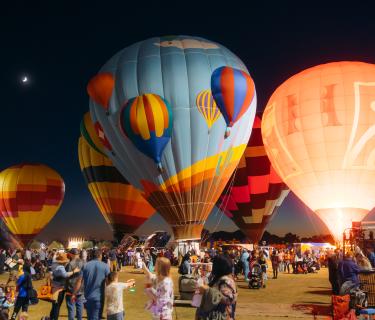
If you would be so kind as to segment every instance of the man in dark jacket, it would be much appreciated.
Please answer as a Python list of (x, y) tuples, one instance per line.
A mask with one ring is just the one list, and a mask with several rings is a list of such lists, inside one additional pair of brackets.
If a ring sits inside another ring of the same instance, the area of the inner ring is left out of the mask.
[(354, 255), (351, 251), (346, 254), (344, 258), (339, 264), (339, 269), (341, 278), (343, 283), (347, 281), (351, 281), (356, 287), (359, 286), (359, 279), (358, 275), (360, 271), (359, 267), (354, 260)]
[(339, 269), (339, 261), (340, 263), (339, 255), (337, 251), (335, 251), (330, 254), (328, 258), (328, 264), (329, 280), (331, 284), (332, 288), (332, 292), (334, 295), (338, 295), (340, 290), (341, 284)]
[[(74, 320), (75, 316), (77, 320), (82, 320), (84, 298), (83, 291), (82, 271), (78, 272), (80, 273), (76, 273), (67, 279), (66, 284), (66, 301), (68, 312), (68, 320)], [(78, 269), (82, 270), (84, 265), (83, 261), (79, 257), (79, 249), (71, 249), (70, 254), (71, 260), (66, 267), (66, 271), (68, 272)]]

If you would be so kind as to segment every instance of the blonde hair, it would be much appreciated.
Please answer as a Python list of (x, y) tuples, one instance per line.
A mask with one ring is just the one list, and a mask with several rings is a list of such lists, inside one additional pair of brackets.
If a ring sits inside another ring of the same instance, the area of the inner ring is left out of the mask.
[(158, 277), (162, 276), (165, 277), (169, 277), (170, 273), (171, 264), (169, 259), (165, 257), (158, 257), (156, 260), (155, 267), (155, 271)]

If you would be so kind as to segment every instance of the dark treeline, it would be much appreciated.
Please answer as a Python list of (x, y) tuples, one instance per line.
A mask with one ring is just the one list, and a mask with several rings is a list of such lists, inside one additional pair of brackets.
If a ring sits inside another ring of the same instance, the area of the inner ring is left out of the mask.
[[(296, 234), (292, 233), (288, 233), (283, 236), (279, 236), (265, 231), (265, 232), (260, 242), (261, 245), (264, 241), (268, 244), (286, 244), (286, 245), (294, 243), (307, 242), (324, 243), (326, 242), (334, 244), (335, 242), (331, 235), (316, 235), (309, 237), (302, 237)], [(202, 234), (202, 240), (210, 241), (231, 241), (236, 240), (243, 243), (248, 242), (246, 236), (239, 230), (232, 232), (220, 231), (209, 234), (207, 230), (204, 230)]]

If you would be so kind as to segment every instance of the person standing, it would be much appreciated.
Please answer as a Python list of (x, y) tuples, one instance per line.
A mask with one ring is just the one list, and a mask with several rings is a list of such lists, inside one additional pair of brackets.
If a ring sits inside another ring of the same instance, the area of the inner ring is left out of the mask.
[(248, 281), (249, 267), (249, 258), (250, 256), (247, 250), (245, 249), (243, 249), (240, 260), (241, 260), (242, 268), (243, 268), (244, 276), (245, 281)]
[[(68, 278), (66, 282), (66, 303), (68, 311), (68, 320), (74, 320), (75, 316), (77, 320), (82, 320), (84, 298), (83, 293), (83, 282), (82, 271), (78, 272)], [(69, 253), (71, 259), (66, 267), (66, 271), (69, 272), (79, 269), (82, 270), (84, 265), (82, 260), (79, 257), (79, 249), (71, 249)]]
[(340, 290), (341, 282), (340, 280), (339, 263), (340, 262), (339, 257), (336, 251), (334, 252), (330, 252), (329, 256), (328, 257), (328, 264), (329, 282), (331, 283), (333, 296), (334, 295), (338, 295)]
[(237, 297), (237, 290), (235, 282), (232, 276), (232, 263), (228, 258), (221, 255), (214, 256), (212, 270), (212, 279), (208, 285), (202, 285), (199, 289), (202, 299), (200, 306), (196, 312), (196, 320), (218, 319), (235, 320), (235, 313)]
[(69, 263), (69, 259), (67, 257), (66, 253), (58, 253), (55, 260), (54, 264), (52, 266), (52, 293), (55, 299), (52, 303), (52, 307), (50, 313), (50, 320), (59, 320), (59, 314), (61, 305), (64, 299), (65, 294), (65, 290), (66, 280), (70, 277), (80, 272), (80, 268), (75, 268), (74, 270), (67, 272), (65, 266)]
[(165, 257), (160, 257), (156, 259), (155, 269), (156, 275), (152, 273), (148, 270), (146, 265), (143, 262), (143, 269), (146, 275), (146, 293), (151, 300), (148, 302), (147, 308), (152, 314), (152, 320), (172, 320), (174, 295), (173, 282), (170, 276), (170, 270), (171, 264), (169, 259)]
[(284, 272), (285, 271), (284, 268), (284, 254), (283, 250), (280, 250), (278, 253), (278, 258), (279, 262), (278, 269), (279, 267), (278, 271), (280, 272)]
[(26, 248), (25, 250), (24, 259), (28, 261), (29, 262), (31, 262), (31, 257), (32, 259), (31, 255), (31, 251), (30, 248)]
[(276, 250), (274, 250), (271, 255), (271, 261), (273, 273), (273, 279), (277, 279), (278, 275), (279, 262), (279, 258), (278, 254)]
[(28, 311), (29, 301), (29, 290), (32, 289), (32, 282), (30, 266), (27, 264), (23, 266), (23, 274), (18, 278), (17, 283), (17, 287), (18, 295), (15, 304), (14, 308), (13, 313), (10, 319), (15, 320), (21, 308), (23, 313)]
[(84, 293), (86, 301), (87, 315), (89, 320), (100, 320), (104, 306), (104, 299), (105, 281), (110, 272), (108, 264), (101, 261), (102, 259), (102, 253), (100, 249), (96, 249), (93, 254), (93, 259), (86, 264), (83, 269)]
[(45, 249), (41, 248), (38, 253), (40, 262), (46, 267), (47, 265), (46, 260), (47, 256), (46, 251)]
[(291, 257), (289, 250), (286, 250), (284, 254), (284, 269), (285, 273), (287, 271), (289, 275), (290, 271)]
[(87, 251), (84, 249), (82, 249), (81, 254), (81, 259), (85, 265), (87, 262)]
[(116, 272), (117, 270), (117, 253), (115, 248), (114, 248), (109, 251), (108, 256), (110, 263), (110, 271), (112, 272)]
[(105, 293), (107, 313), (107, 320), (124, 320), (125, 312), (123, 304), (123, 291), (128, 288), (135, 286), (135, 282), (132, 278), (124, 283), (118, 281), (118, 272), (111, 272), (108, 277), (107, 285), (105, 289)]

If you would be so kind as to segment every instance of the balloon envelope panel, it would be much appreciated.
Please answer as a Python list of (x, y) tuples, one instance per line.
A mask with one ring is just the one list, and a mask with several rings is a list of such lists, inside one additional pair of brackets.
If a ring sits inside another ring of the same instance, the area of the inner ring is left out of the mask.
[(148, 219), (155, 211), (142, 196), (141, 192), (128, 183), (113, 165), (110, 159), (94, 150), (82, 137), (79, 140), (79, 159), (82, 172), (92, 196), (104, 218), (111, 226), (116, 237), (121, 238), (126, 233), (132, 233)]
[(359, 62), (344, 61), (325, 64), (307, 69), (285, 81), (272, 95), (264, 112), (262, 129), (263, 139), (270, 159), (277, 172), (290, 188), (303, 202), (320, 216), (337, 239), (341, 238), (343, 230), (351, 226), (351, 222), (361, 220), (375, 205), (375, 137), (375, 108), (375, 65)]
[(259, 242), (268, 224), (276, 214), (283, 201), (288, 194), (289, 190), (275, 172), (271, 165), (264, 148), (261, 133), (261, 119), (257, 116), (255, 119), (251, 136), (245, 151), (235, 172), (219, 200), (219, 206), (235, 223), (254, 244)]
[[(214, 70), (225, 65), (249, 73), (239, 58), (219, 44), (200, 38), (184, 36), (169, 36), (171, 37), (153, 38), (135, 44), (121, 51), (106, 63), (98, 74), (112, 74), (116, 83), (107, 107), (104, 107), (91, 96), (90, 103), (90, 111), (94, 122), (99, 122), (112, 148), (112, 152), (105, 151), (119, 170), (134, 186), (143, 190), (148, 200), (173, 228), (176, 239), (185, 239), (200, 238), (200, 232), (207, 217), (216, 202), (238, 162), (246, 146), (250, 133), (256, 109), (256, 94), (241, 118), (234, 124), (229, 138), (224, 138), (226, 124), (222, 115), (212, 123), (207, 121), (207, 117), (196, 104), (198, 96), (202, 91), (211, 89), (211, 76)], [(164, 171), (160, 174), (153, 160), (133, 144), (123, 133), (120, 127), (120, 115), (128, 100), (149, 93), (157, 95), (166, 100), (171, 107), (173, 122), (172, 134), (161, 155), (161, 165)]]

